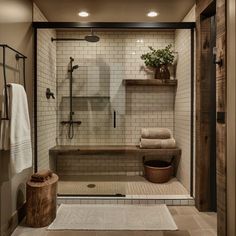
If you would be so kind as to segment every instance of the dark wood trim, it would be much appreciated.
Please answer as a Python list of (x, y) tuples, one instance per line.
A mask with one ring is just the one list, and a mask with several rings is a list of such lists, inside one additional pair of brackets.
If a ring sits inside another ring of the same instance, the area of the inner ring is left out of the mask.
[(57, 196), (60, 197), (73, 197), (84, 198), (82, 197), (88, 198), (88, 197), (92, 199), (92, 198), (96, 197), (94, 198), (113, 198), (115, 199), (124, 198), (127, 196), (123, 194), (96, 194), (87, 195), (89, 194), (62, 194), (58, 193)]
[(177, 85), (177, 80), (169, 80), (163, 81), (159, 79), (124, 79), (123, 82), (125, 85), (130, 86), (172, 86), (176, 87)]
[(37, 87), (37, 28), (35, 28), (34, 31), (34, 172), (37, 172), (38, 168), (38, 140), (37, 135), (38, 137), (37, 130), (38, 130), (37, 123)]
[(110, 154), (123, 153), (132, 154), (136, 154), (140, 153), (142, 155), (149, 155), (154, 154), (157, 156), (174, 156), (181, 155), (181, 149), (179, 148), (167, 149), (142, 149), (138, 147), (140, 146), (131, 145), (123, 146), (119, 145), (97, 146), (99, 145), (91, 146), (74, 146), (76, 145), (70, 146), (64, 145), (62, 146), (56, 146), (50, 149), (49, 152), (50, 155), (78, 155), (99, 154), (105, 154), (103, 153)]
[(207, 0), (198, 0), (196, 7), (196, 35), (197, 33), (196, 42), (196, 109), (196, 164), (195, 199), (195, 203), (197, 208), (201, 211), (210, 211), (211, 206), (210, 191), (210, 158), (211, 154), (210, 149), (210, 142), (211, 138), (210, 127), (210, 95), (211, 97), (210, 90), (209, 63), (211, 63), (209, 54), (211, 53), (209, 48), (210, 32), (210, 19), (204, 16), (204, 11), (214, 2)]
[(227, 141), (227, 124), (225, 119), (221, 119), (223, 113), (223, 117), (227, 117), (227, 102), (226, 98), (227, 92), (227, 53), (226, 49), (227, 35), (226, 19), (227, 15), (226, 10), (226, 0), (216, 0), (216, 34), (217, 60), (222, 60), (222, 65), (217, 65), (216, 70), (216, 110), (217, 114), (216, 137), (216, 148), (217, 170), (217, 220), (218, 224), (217, 227), (217, 231), (218, 235), (223, 236), (227, 236), (227, 177), (226, 179), (227, 171), (227, 155), (226, 151)]
[(33, 27), (36, 28), (46, 29), (47, 28), (63, 29), (68, 28), (85, 28), (83, 29), (92, 28), (113, 29), (174, 29), (190, 29), (195, 28), (195, 22), (157, 22), (153, 23), (135, 22), (90, 22), (86, 23), (74, 22), (33, 22)]
[(191, 131), (190, 143), (191, 147), (190, 148), (190, 159), (191, 157), (190, 164), (190, 196), (194, 197), (193, 196), (193, 191), (194, 173), (194, 101), (195, 103), (194, 98), (194, 29), (191, 29), (191, 49), (190, 47), (191, 53), (191, 109), (191, 115), (190, 120), (191, 118), (191, 122), (190, 133)]

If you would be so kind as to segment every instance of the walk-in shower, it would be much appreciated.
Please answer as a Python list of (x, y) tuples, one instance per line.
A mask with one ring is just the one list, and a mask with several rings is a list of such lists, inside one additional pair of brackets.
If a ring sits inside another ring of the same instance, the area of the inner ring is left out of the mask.
[[(105, 197), (120, 198), (116, 201), (133, 201), (137, 202), (158, 200), (162, 201), (184, 203), (191, 200), (192, 178), (191, 157), (191, 82), (193, 78), (191, 72), (191, 49), (194, 45), (191, 25), (181, 23), (175, 31), (176, 25), (172, 25), (164, 30), (157, 28), (150, 29), (137, 27), (149, 27), (140, 23), (136, 28), (129, 28), (133, 24), (128, 24), (123, 30), (123, 24), (115, 24), (116, 28), (106, 23), (101, 25), (97, 23), (92, 25), (86, 23), (77, 29), (72, 25), (65, 30), (64, 23), (52, 29), (38, 29), (37, 54), (37, 68), (38, 94), (45, 93), (45, 88), (49, 87), (56, 92), (55, 100), (43, 99), (37, 102), (38, 113), (48, 115), (46, 120), (44, 115), (38, 115), (38, 145), (44, 145), (38, 151), (38, 169), (51, 168), (60, 178), (57, 191), (61, 198), (72, 197), (102, 197), (105, 202)], [(149, 46), (156, 48), (163, 48), (171, 43), (178, 54), (177, 73), (172, 75), (170, 83), (163, 83), (154, 79), (153, 74), (142, 70), (143, 62), (140, 57), (147, 52)], [(178, 148), (169, 150), (138, 148), (142, 129), (154, 127), (169, 128), (176, 140)], [(168, 161), (182, 152), (181, 158), (176, 158), (175, 175), (167, 184), (156, 184), (146, 181), (143, 166), (143, 161), (164, 159)], [(94, 44), (99, 38), (94, 38), (95, 33), (100, 36), (100, 41)], [(97, 29), (94, 34), (89, 32), (91, 28)], [(45, 43), (50, 51), (45, 52)], [(48, 40), (40, 40), (44, 37)]]

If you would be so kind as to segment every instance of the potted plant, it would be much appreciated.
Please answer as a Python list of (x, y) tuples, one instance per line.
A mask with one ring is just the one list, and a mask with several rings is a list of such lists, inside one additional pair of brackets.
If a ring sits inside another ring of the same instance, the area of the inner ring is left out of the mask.
[(162, 49), (157, 49), (156, 51), (153, 47), (149, 46), (150, 52), (147, 53), (142, 55), (141, 58), (144, 62), (147, 67), (150, 67), (155, 69), (155, 79), (167, 80), (170, 79), (170, 73), (168, 67), (169, 65), (173, 64), (174, 58), (174, 52), (171, 50), (172, 46), (171, 44)]

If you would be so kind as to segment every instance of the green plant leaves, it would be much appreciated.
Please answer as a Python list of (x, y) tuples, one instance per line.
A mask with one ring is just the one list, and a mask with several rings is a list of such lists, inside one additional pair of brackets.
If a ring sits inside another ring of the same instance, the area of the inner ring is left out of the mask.
[(163, 49), (157, 49), (156, 51), (153, 47), (149, 46), (148, 48), (152, 51), (141, 55), (141, 59), (144, 60), (145, 65), (149, 67), (158, 67), (162, 65), (168, 65), (173, 63), (174, 59), (174, 52), (171, 50), (172, 46), (173, 45), (169, 44)]

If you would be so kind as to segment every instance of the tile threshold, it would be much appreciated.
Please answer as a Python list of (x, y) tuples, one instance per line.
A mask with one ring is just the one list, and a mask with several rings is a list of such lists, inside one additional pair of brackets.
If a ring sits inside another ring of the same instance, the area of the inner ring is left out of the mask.
[(147, 195), (129, 195), (125, 197), (94, 197), (73, 196), (61, 196), (57, 197), (58, 203), (59, 204), (63, 204), (61, 203), (68, 204), (165, 204), (171, 206), (171, 205), (178, 206), (184, 206), (182, 205), (190, 206), (194, 206), (195, 202), (194, 198), (189, 195), (151, 195), (147, 197)]
[(57, 199), (99, 199), (97, 200), (105, 199), (103, 200), (110, 199), (122, 200), (137, 199), (145, 199), (149, 200), (149, 199), (153, 200), (166, 199), (172, 200), (179, 199), (186, 199), (190, 200), (195, 199), (189, 195), (126, 195), (125, 197), (107, 196), (109, 197), (99, 196), (68, 196), (64, 195), (66, 196), (58, 196)]

